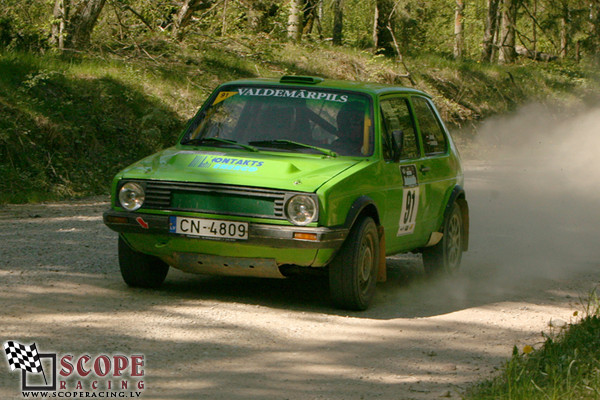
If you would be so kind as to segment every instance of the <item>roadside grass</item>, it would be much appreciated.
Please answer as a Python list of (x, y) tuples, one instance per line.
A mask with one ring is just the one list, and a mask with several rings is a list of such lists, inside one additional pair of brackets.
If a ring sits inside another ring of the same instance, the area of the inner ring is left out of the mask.
[(35, 58), (30, 55), (11, 54), (0, 57), (0, 173), (3, 178), (0, 183), (0, 202), (18, 202), (75, 197), (106, 192), (111, 177), (122, 167), (141, 155), (153, 152), (171, 143), (183, 126), (183, 120), (160, 100), (145, 92), (139, 84), (127, 79), (126, 69), (112, 74), (109, 66), (85, 66), (94, 73), (81, 72), (80, 67), (70, 61), (52, 57)]
[[(0, 52), (0, 194), (0, 204), (44, 201), (108, 193), (112, 176), (127, 165), (173, 143), (185, 125), (213, 89), (226, 80), (256, 76), (275, 77), (285, 74), (307, 74), (339, 79), (379, 82), (411, 86), (411, 82), (402, 74), (408, 72), (394, 60), (362, 50), (314, 42), (299, 44), (281, 43), (259, 35), (214, 38), (198, 36), (181, 43), (151, 37), (126, 49), (114, 50), (107, 45), (82, 53), (64, 55)], [(598, 73), (579, 65), (526, 63), (504, 67), (468, 61), (457, 61), (435, 55), (407, 58), (406, 63), (418, 87), (432, 94), (450, 128), (467, 125), (491, 115), (507, 112), (526, 102), (548, 100), (571, 105), (581, 104), (583, 99), (598, 97)]]
[[(535, 350), (530, 346), (526, 346), (520, 351), (515, 347), (511, 358), (505, 365), (500, 376), (472, 387), (465, 393), (464, 400), (509, 399), (513, 400), (524, 399), (564, 400), (575, 399), (600, 399), (600, 302), (595, 289), (590, 295), (583, 308), (583, 316), (578, 322), (569, 324), (557, 332), (544, 334), (545, 340), (542, 346)], [(578, 311), (573, 316), (578, 317)]]

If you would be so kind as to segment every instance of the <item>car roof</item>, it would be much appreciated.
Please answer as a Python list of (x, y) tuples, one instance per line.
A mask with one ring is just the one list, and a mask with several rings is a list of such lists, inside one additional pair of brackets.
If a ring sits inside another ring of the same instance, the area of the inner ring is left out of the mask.
[(221, 86), (232, 85), (264, 85), (284, 87), (321, 88), (346, 90), (371, 94), (379, 95), (400, 93), (409, 94), (416, 94), (431, 98), (431, 96), (426, 93), (416, 89), (399, 86), (377, 83), (326, 79), (318, 77), (309, 76), (288, 75), (278, 78), (255, 78), (243, 79), (226, 82)]

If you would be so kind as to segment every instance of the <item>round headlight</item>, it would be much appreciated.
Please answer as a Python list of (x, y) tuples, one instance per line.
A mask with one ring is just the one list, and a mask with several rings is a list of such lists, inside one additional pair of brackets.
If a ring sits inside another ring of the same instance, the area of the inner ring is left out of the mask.
[(286, 207), (286, 213), (289, 221), (296, 225), (306, 225), (314, 221), (317, 215), (317, 205), (312, 197), (304, 195), (296, 195), (288, 200)]
[(123, 185), (120, 190), (119, 195), (119, 200), (122, 207), (129, 211), (134, 211), (138, 209), (142, 206), (145, 199), (145, 193), (141, 185), (133, 182), (128, 182)]

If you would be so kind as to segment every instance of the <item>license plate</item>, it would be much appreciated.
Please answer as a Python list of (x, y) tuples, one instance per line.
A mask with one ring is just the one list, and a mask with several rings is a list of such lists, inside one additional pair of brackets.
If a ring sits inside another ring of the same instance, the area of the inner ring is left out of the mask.
[(248, 240), (248, 223), (231, 221), (193, 218), (177, 216), (171, 216), (169, 219), (169, 231), (172, 233), (195, 236)]

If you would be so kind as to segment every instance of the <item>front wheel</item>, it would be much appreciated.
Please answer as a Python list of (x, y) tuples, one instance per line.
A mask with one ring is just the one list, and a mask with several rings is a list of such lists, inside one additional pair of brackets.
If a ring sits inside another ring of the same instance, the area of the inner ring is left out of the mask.
[(164, 281), (168, 272), (169, 266), (159, 258), (135, 251), (129, 246), (121, 236), (119, 236), (118, 243), (118, 249), (119, 263), (122, 276), (127, 285), (132, 287), (151, 288), (158, 288)]
[(329, 278), (331, 298), (338, 307), (345, 309), (362, 311), (367, 308), (374, 294), (377, 277), (379, 254), (379, 239), (377, 227), (372, 218), (366, 217), (356, 223), (343, 245), (329, 267)]
[(460, 207), (457, 203), (454, 203), (450, 212), (444, 223), (443, 232), (443, 236), (440, 242), (434, 246), (423, 249), (423, 263), (426, 274), (430, 275), (434, 275), (442, 272), (450, 274), (454, 273), (459, 269), (462, 257), (464, 234), (464, 229), (463, 220)]

